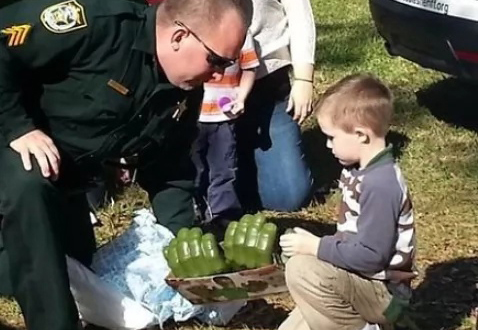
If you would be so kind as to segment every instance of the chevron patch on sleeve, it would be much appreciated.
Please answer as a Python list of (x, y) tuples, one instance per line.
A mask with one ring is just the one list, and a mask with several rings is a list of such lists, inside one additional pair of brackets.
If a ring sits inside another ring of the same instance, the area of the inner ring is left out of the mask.
[(19, 46), (23, 44), (24, 44), (25, 40), (31, 29), (31, 25), (27, 24), (23, 24), (25, 25), (20, 25), (14, 26), (7, 28), (1, 30), (1, 33), (8, 36), (8, 46), (10, 47)]

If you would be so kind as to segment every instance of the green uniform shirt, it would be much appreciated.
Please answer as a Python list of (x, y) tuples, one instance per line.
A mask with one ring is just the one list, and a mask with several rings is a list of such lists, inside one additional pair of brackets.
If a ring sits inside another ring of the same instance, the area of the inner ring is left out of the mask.
[[(40, 128), (53, 138), (56, 145), (80, 164), (100, 161), (107, 157), (149, 154), (162, 160), (156, 162), (158, 176), (153, 180), (165, 190), (179, 185), (181, 191), (192, 186), (193, 173), (188, 162), (189, 148), (194, 137), (198, 108), (186, 99), (188, 93), (170, 85), (157, 61), (155, 35), (156, 7), (125, 0), (22, 0), (0, 8), (0, 135), (7, 143), (36, 128)], [(164, 204), (171, 208), (178, 208), (170, 200)], [(189, 199), (182, 195), (177, 200), (190, 203)], [(169, 192), (169, 199), (177, 195)], [(178, 214), (172, 209), (170, 214)]]

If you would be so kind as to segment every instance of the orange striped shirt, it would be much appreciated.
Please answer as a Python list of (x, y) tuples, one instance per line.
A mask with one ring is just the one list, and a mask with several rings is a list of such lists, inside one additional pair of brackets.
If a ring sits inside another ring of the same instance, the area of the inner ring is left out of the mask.
[(249, 31), (248, 31), (239, 59), (235, 64), (229, 67), (224, 71), (223, 78), (219, 81), (211, 81), (204, 84), (204, 95), (199, 122), (221, 122), (231, 120), (222, 111), (218, 103), (222, 97), (227, 97), (233, 100), (236, 98), (236, 90), (240, 83), (243, 70), (252, 70), (259, 66), (259, 61), (254, 46), (253, 38)]

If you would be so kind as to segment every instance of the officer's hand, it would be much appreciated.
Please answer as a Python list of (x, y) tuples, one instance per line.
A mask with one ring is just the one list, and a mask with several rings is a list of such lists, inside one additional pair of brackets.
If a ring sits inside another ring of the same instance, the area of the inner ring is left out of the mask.
[(56, 180), (59, 174), (60, 158), (59, 152), (51, 139), (44, 133), (40, 130), (34, 130), (18, 138), (10, 143), (10, 147), (15, 151), (20, 154), (25, 171), (32, 171), (31, 155), (33, 155), (41, 169), (42, 175), (46, 178), (51, 178), (52, 180)]

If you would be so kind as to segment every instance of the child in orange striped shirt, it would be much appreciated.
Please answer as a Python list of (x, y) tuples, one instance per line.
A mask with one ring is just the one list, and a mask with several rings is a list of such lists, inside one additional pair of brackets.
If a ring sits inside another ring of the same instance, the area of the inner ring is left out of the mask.
[(255, 70), (260, 64), (255, 50), (252, 36), (248, 33), (239, 58), (235, 64), (225, 69), (222, 79), (218, 81), (211, 81), (204, 84), (204, 96), (198, 125), (199, 133), (193, 148), (193, 160), (197, 169), (196, 187), (197, 191), (197, 204), (201, 212), (205, 217), (207, 222), (211, 222), (218, 229), (225, 228), (229, 221), (239, 218), (243, 212), (236, 193), (236, 174), (237, 166), (235, 128), (235, 120), (244, 110), (244, 103), (254, 83), (255, 77)]

